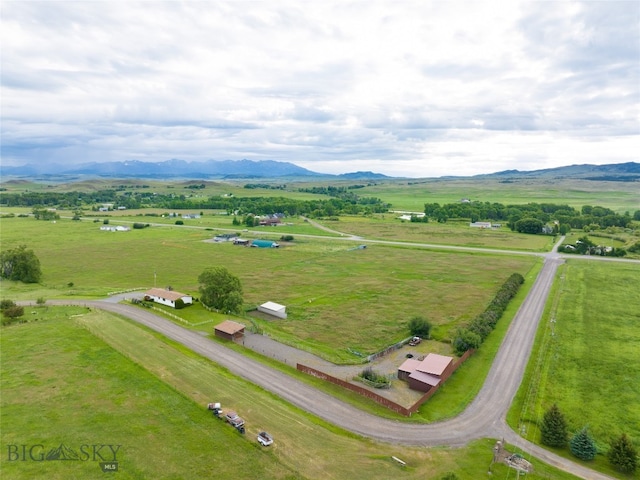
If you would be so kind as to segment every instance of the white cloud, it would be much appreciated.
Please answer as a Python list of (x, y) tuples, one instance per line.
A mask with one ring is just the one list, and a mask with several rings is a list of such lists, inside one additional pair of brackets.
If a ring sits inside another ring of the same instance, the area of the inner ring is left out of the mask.
[(3, 1), (2, 29), (2, 159), (8, 164), (139, 159), (143, 160), (270, 159), (292, 162), (313, 170), (340, 173), (357, 170), (373, 170), (392, 175), (426, 176), (475, 174), (507, 169), (536, 169), (576, 163), (612, 163), (636, 160), (639, 136), (640, 70), (639, 4), (635, 1), (585, 2), (339, 1), (127, 2)]

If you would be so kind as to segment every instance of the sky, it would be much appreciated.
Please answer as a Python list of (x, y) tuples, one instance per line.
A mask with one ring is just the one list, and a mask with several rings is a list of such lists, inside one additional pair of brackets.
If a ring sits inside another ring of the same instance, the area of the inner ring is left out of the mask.
[(335, 1), (272, 0), (252, 1), (10, 1), (0, 0), (1, 81), (1, 162), (6, 165), (57, 163), (68, 165), (101, 161), (228, 160), (272, 160), (290, 162), (313, 171), (334, 174), (363, 171), (414, 178), (489, 173), (510, 169), (533, 170), (575, 164), (606, 164), (640, 160), (640, 1), (401, 0)]

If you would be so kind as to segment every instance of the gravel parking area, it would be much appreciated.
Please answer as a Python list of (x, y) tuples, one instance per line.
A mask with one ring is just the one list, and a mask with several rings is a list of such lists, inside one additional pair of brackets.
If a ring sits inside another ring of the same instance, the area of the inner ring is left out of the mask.
[(396, 379), (392, 381), (392, 387), (388, 389), (377, 389), (353, 380), (364, 368), (370, 367), (382, 374), (396, 374), (398, 367), (406, 360), (406, 356), (409, 352), (416, 357), (423, 355), (424, 346), (414, 347), (404, 347), (388, 355), (367, 364), (353, 365), (336, 365), (308, 352), (280, 343), (267, 336), (247, 332), (241, 343), (247, 348), (293, 367), (300, 364), (319, 370), (332, 376), (367, 389), (406, 407), (413, 405), (423, 393), (409, 389), (407, 383)]

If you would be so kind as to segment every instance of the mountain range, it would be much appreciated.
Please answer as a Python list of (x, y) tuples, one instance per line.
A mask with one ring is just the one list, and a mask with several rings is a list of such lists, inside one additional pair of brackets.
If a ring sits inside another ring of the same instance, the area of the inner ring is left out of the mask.
[(291, 163), (268, 160), (259, 161), (243, 160), (233, 160), (197, 162), (189, 162), (177, 159), (160, 162), (144, 162), (136, 160), (115, 162), (95, 162), (76, 165), (44, 164), (29, 164), (21, 166), (0, 166), (0, 175), (5, 176), (79, 175), (124, 178), (128, 177), (145, 178), (266, 178), (289, 177), (321, 177), (325, 176), (351, 178), (387, 178), (385, 175), (371, 172), (357, 172), (340, 175), (332, 175), (314, 172)]
[[(160, 162), (144, 162), (136, 160), (113, 162), (95, 162), (76, 165), (64, 165), (47, 163), (41, 164), (29, 164), (21, 166), (8, 166), (0, 165), (0, 175), (4, 177), (64, 176), (73, 175), (125, 178), (129, 177), (142, 178), (191, 178), (195, 179), (208, 178), (232, 179), (237, 178), (320, 177), (341, 179), (378, 179), (393, 178), (382, 174), (368, 171), (364, 172), (355, 172), (337, 175), (314, 172), (291, 163), (268, 160), (259, 161), (245, 160), (233, 160), (197, 162), (189, 162), (177, 159)], [(477, 175), (472, 178), (495, 178), (505, 182), (515, 178), (580, 178), (588, 180), (629, 181), (640, 181), (640, 163), (630, 162), (619, 164), (595, 165), (577, 165), (530, 171), (509, 170), (487, 174)], [(461, 177), (443, 177), (447, 178), (463, 178)]]

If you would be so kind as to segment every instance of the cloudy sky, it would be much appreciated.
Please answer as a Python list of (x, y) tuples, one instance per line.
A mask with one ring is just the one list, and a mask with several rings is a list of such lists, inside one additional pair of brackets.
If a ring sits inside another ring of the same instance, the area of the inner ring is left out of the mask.
[(318, 172), (339, 173), (368, 170), (395, 176), (426, 177), (487, 173), (508, 169), (529, 170), (580, 163), (605, 164), (639, 160), (640, 141), (640, 1), (445, 1), (437, 0), (299, 1), (277, 0), (247, 1), (9, 1), (1, 0), (1, 152), (4, 165), (50, 162), (71, 164), (95, 161), (160, 161), (176, 158), (191, 161), (238, 159), (287, 161)]

